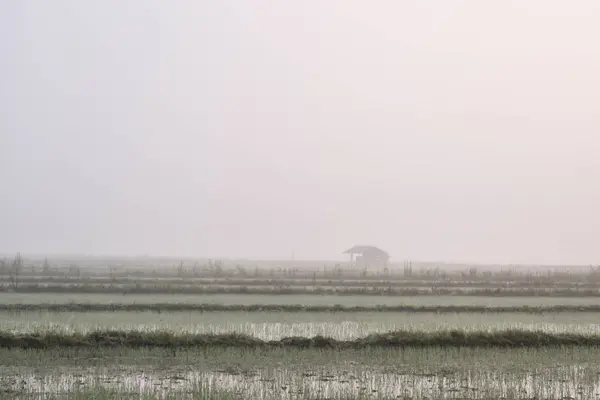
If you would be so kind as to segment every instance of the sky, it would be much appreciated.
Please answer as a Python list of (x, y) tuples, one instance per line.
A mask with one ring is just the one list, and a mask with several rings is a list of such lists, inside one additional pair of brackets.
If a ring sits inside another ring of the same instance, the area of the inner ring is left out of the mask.
[(381, 0), (231, 1), (159, 0), (45, 1), (19, 0), (0, 3), (0, 251), (45, 254), (144, 255), (284, 259), (344, 259), (343, 251), (356, 244), (372, 244), (387, 250), (394, 260), (545, 264), (600, 264), (600, 48), (600, 3), (596, 0)]

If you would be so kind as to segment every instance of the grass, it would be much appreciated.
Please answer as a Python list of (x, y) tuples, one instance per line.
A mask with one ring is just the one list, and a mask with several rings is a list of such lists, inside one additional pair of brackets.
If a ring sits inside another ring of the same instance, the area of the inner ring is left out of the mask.
[(98, 398), (187, 399), (200, 398), (202, 390), (211, 399), (227, 398), (272, 400), (277, 399), (312, 400), (328, 398), (334, 400), (367, 399), (531, 399), (596, 398), (600, 391), (598, 380), (600, 347), (504, 348), (459, 348), (451, 347), (401, 348), (370, 347), (361, 349), (277, 348), (210, 348), (202, 351), (192, 348), (171, 350), (163, 348), (122, 348), (50, 349), (41, 351), (0, 349), (1, 369), (0, 386), (10, 390), (22, 388), (16, 398), (83, 398)]
[(9, 292), (0, 292), (0, 398), (149, 399), (336, 399), (511, 399), (600, 398), (600, 331), (598, 324), (600, 293), (596, 283), (581, 276), (563, 278), (498, 275), (494, 281), (475, 272), (448, 280), (433, 278), (395, 280), (371, 277), (351, 279), (330, 274), (333, 279), (304, 279), (289, 271), (257, 279), (235, 276), (193, 280), (192, 276), (159, 278), (150, 276), (131, 278), (104, 272), (93, 279), (34, 277), (34, 271)]
[(340, 287), (330, 286), (326, 287), (314, 286), (270, 286), (266, 287), (242, 285), (207, 286), (152, 284), (91, 284), (81, 283), (67, 284), (38, 283), (34, 284), (20, 284), (16, 286), (0, 286), (0, 291), (23, 293), (67, 293), (96, 294), (102, 293), (109, 294), (192, 294), (196, 295), (211, 294), (246, 294), (269, 295), (324, 295), (347, 296), (368, 296), (373, 295), (402, 297), (403, 296), (419, 296), (446, 295), (500, 297), (512, 297), (516, 296), (529, 297), (595, 297), (600, 298), (600, 289), (562, 288), (472, 288), (468, 287), (450, 288), (439, 287), (413, 288), (377, 287), (366, 286), (362, 287)]
[[(225, 392), (203, 392), (183, 394), (182, 393), (161, 395), (155, 394), (150, 394), (130, 393), (117, 390), (99, 387), (93, 389), (75, 390), (68, 393), (68, 398), (72, 400), (163, 400), (177, 400), (181, 399), (200, 400), (224, 400), (235, 399), (235, 395)], [(17, 399), (27, 393), (17, 392), (12, 394), (10, 393), (3, 393), (3, 398), (10, 399), (12, 398)], [(44, 399), (53, 400), (62, 400), (65, 398), (64, 394), (52, 394)]]
[(79, 293), (22, 293), (0, 292), (0, 304), (68, 304), (72, 303), (101, 304), (134, 304), (175, 303), (187, 304), (258, 305), (268, 304), (281, 305), (329, 306), (339, 304), (347, 307), (356, 306), (366, 307), (375, 305), (396, 306), (400, 304), (410, 306), (473, 306), (496, 307), (528, 306), (532, 307), (567, 306), (585, 306), (600, 305), (600, 297), (490, 297), (462, 296), (420, 296), (399, 298), (392, 296), (368, 295), (354, 296), (316, 295), (311, 296), (301, 295), (291, 295), (219, 294), (191, 295), (187, 294), (122, 294), (118, 295), (106, 293), (87, 294)]
[(73, 332), (69, 333), (48, 331), (44, 332), (20, 333), (4, 331), (0, 333), (0, 347), (9, 348), (41, 349), (56, 348), (93, 348), (114, 347), (147, 348), (157, 347), (166, 348), (237, 348), (290, 348), (355, 349), (377, 347), (391, 348), (396, 347), (460, 347), (469, 348), (490, 347), (513, 348), (536, 348), (566, 346), (600, 346), (600, 335), (588, 335), (565, 333), (549, 333), (540, 331), (510, 330), (494, 332), (453, 330), (430, 332), (408, 331), (397, 331), (373, 334), (353, 340), (337, 340), (329, 337), (317, 336), (311, 338), (303, 337), (288, 337), (277, 340), (262, 340), (251, 336), (234, 333), (226, 334), (203, 334), (175, 333), (167, 331), (133, 331), (99, 330), (86, 333)]
[[(390, 287), (409, 288), (431, 287), (442, 288), (479, 288), (498, 289), (515, 288), (528, 289), (532, 288), (541, 289), (600, 289), (600, 282), (596, 281), (577, 280), (571, 281), (555, 281), (551, 279), (522, 281), (509, 279), (501, 280), (482, 279), (478, 280), (468, 279), (444, 279), (438, 278), (426, 279), (409, 279), (401, 277), (355, 278), (332, 277), (315, 279), (307, 278), (287, 278), (283, 277), (273, 278), (239, 277), (177, 277), (127, 276), (111, 277), (107, 275), (102, 276), (38, 276), (21, 276), (18, 281), (20, 285), (43, 284), (59, 284), (80, 285), (84, 284), (125, 286), (138, 284), (154, 286), (179, 285), (210, 286), (262, 286), (266, 287), (283, 286), (347, 287), (377, 287), (386, 288)], [(0, 284), (12, 285), (13, 281), (8, 276), (0, 276)]]
[[(210, 388), (202, 387), (201, 382), (197, 382), (193, 390), (187, 392), (169, 393), (144, 393), (107, 388), (100, 385), (95, 385), (81, 389), (74, 387), (66, 393), (49, 393), (42, 398), (49, 400), (63, 400), (67, 394), (68, 399), (77, 400), (172, 400), (178, 400), (182, 399), (191, 400), (233, 400), (237, 398), (233, 392), (217, 388)], [(0, 385), (0, 394), (3, 399), (19, 399), (29, 396), (24, 387), (22, 390), (9, 389), (2, 390)]]
[(213, 347), (200, 350), (192, 347), (171, 348), (159, 347), (93, 347), (49, 348), (44, 350), (20, 348), (0, 348), (1, 365), (13, 371), (36, 369), (43, 373), (55, 372), (63, 367), (75, 369), (84, 374), (97, 368), (132, 370), (142, 365), (148, 372), (181, 370), (201, 372), (223, 370), (240, 372), (270, 367), (275, 368), (284, 367), (291, 369), (329, 370), (341, 366), (359, 365), (363, 363), (373, 371), (397, 369), (409, 369), (416, 374), (451, 369), (462, 373), (478, 367), (495, 369), (503, 373), (517, 370), (524, 371), (533, 368), (550, 368), (554, 366), (591, 366), (595, 368), (594, 374), (600, 374), (600, 347), (564, 347), (522, 348), (480, 347), (476, 348), (450, 347), (373, 347), (343, 350), (333, 349), (279, 347), (248, 348), (244, 347)]
[(537, 314), (515, 313), (454, 313), (344, 312), (340, 313), (313, 312), (250, 312), (236, 311), (203, 313), (199, 312), (174, 311), (162, 313), (121, 311), (91, 312), (0, 312), (0, 330), (24, 333), (52, 330), (58, 332), (71, 333), (75, 332), (84, 333), (97, 330), (144, 331), (168, 331), (178, 334), (216, 334), (236, 332), (265, 340), (275, 340), (291, 336), (311, 337), (320, 335), (342, 340), (350, 340), (376, 333), (383, 333), (396, 330), (425, 331), (452, 330), (496, 332), (511, 329), (534, 331), (543, 331), (547, 333), (575, 333), (588, 335), (600, 333), (598, 325), (598, 313), (555, 313)]
[(382, 305), (364, 306), (322, 305), (280, 304), (223, 304), (205, 303), (201, 304), (187, 303), (156, 303), (152, 304), (128, 303), (113, 303), (105, 304), (83, 303), (54, 304), (50, 303), (30, 304), (18, 303), (14, 304), (0, 304), (0, 312), (18, 313), (27, 312), (50, 312), (54, 313), (75, 312), (184, 312), (239, 312), (252, 313), (256, 312), (295, 313), (301, 312), (310, 313), (354, 313), (359, 312), (392, 313), (507, 313), (545, 314), (550, 313), (600, 313), (600, 305), (562, 305), (538, 306), (518, 305), (508, 306), (460, 305)]

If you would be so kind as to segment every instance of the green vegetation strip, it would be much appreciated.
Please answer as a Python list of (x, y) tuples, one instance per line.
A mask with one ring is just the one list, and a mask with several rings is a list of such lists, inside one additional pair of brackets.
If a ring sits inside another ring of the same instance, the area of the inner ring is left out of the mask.
[(291, 286), (279, 287), (239, 286), (235, 285), (225, 286), (218, 286), (172, 285), (152, 284), (106, 285), (86, 284), (49, 285), (45, 284), (1, 286), (0, 291), (22, 293), (55, 293), (74, 294), (79, 293), (92, 294), (97, 293), (110, 294), (187, 294), (191, 295), (230, 294), (292, 295), (323, 295), (356, 296), (362, 295), (401, 296), (459, 295), (464, 296), (503, 297), (523, 296), (532, 297), (600, 297), (600, 289), (522, 288), (485, 288), (487, 289), (426, 287), (417, 288), (371, 287), (349, 287), (317, 286), (313, 287)]
[(146, 304), (140, 303), (118, 304), (69, 303), (63, 304), (41, 303), (43, 304), (0, 304), (0, 312), (18, 313), (27, 312), (152, 312), (158, 313), (163, 312), (349, 312), (394, 312), (417, 313), (421, 312), (428, 313), (456, 313), (460, 312), (469, 313), (523, 313), (536, 314), (566, 312), (600, 312), (600, 305), (564, 305), (542, 306), (498, 306), (490, 307), (486, 306), (450, 305), (446, 306), (440, 305), (429, 306), (419, 305), (395, 305), (357, 306), (329, 305), (240, 305), (177, 303), (164, 303)]
[(265, 341), (251, 336), (239, 334), (206, 334), (176, 333), (169, 331), (137, 331), (99, 330), (86, 333), (64, 333), (53, 331), (47, 331), (32, 333), (17, 333), (9, 331), (0, 331), (0, 347), (9, 348), (43, 349), (54, 348), (96, 348), (113, 347), (146, 348), (158, 347), (163, 348), (263, 348), (267, 347), (286, 348), (318, 348), (351, 349), (381, 347), (472, 347), (532, 348), (565, 346), (600, 346), (600, 335), (590, 335), (559, 333), (547, 333), (539, 331), (510, 330), (495, 332), (470, 332), (454, 330), (432, 332), (414, 331), (392, 331), (387, 333), (375, 334), (353, 340), (340, 340), (319, 336), (311, 338), (301, 337), (288, 337), (278, 340)]
[[(292, 286), (311, 287), (348, 287), (407, 288), (411, 289), (420, 288), (469, 288), (545, 290), (568, 289), (593, 289), (597, 291), (600, 289), (600, 282), (596, 280), (586, 281), (577, 280), (565, 281), (554, 281), (550, 278), (539, 278), (535, 280), (525, 280), (521, 281), (508, 279), (502, 280), (483, 279), (479, 280), (467, 279), (446, 280), (437, 278), (425, 279), (411, 279), (394, 277), (384, 278), (380, 277), (368, 278), (346, 278), (338, 277), (313, 279), (307, 278), (267, 278), (245, 277), (224, 278), (214, 277), (210, 278), (188, 277), (134, 277), (87, 276), (81, 277), (57, 276), (19, 276), (17, 286), (54, 285), (60, 284), (77, 285), (99, 285), (162, 286), (170, 285), (203, 286), (251, 286), (288, 287)], [(0, 284), (13, 287), (15, 282), (13, 276), (0, 276)]]

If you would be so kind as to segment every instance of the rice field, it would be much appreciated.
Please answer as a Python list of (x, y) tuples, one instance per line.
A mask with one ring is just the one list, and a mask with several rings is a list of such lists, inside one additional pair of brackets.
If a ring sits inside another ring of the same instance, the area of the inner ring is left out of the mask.
[(25, 284), (13, 282), (0, 283), (0, 291), (21, 293), (90, 294), (136, 295), (144, 294), (150, 295), (179, 293), (190, 295), (241, 294), (290, 296), (291, 295), (302, 296), (318, 295), (349, 296), (372, 296), (376, 295), (394, 297), (421, 296), (440, 296), (529, 297), (600, 297), (600, 290), (597, 286), (590, 288), (582, 288), (575, 284), (566, 284), (564, 288), (548, 287), (539, 287), (519, 288), (508, 285), (499, 285), (488, 287), (455, 286), (451, 287), (439, 286), (434, 283), (413, 287), (408, 286), (400, 287), (389, 285), (365, 286), (339, 285), (311, 285), (303, 286), (283, 284), (261, 285), (254, 285), (208, 284), (200, 285), (188, 283), (178, 284), (165, 284), (156, 281), (152, 282), (111, 283), (99, 284), (90, 282), (82, 283), (60, 283), (42, 282)]
[(73, 332), (85, 333), (96, 330), (167, 331), (181, 333), (206, 334), (239, 333), (265, 340), (278, 340), (285, 337), (299, 336), (304, 337), (324, 336), (340, 340), (351, 340), (371, 334), (400, 330), (431, 332), (442, 330), (486, 331), (520, 330), (539, 331), (550, 333), (570, 333), (594, 335), (600, 333), (600, 313), (552, 313), (531, 315), (519, 313), (403, 313), (381, 312), (331, 313), (323, 312), (277, 313), (255, 312), (212, 312), (208, 313), (180, 312), (159, 313), (149, 312), (118, 312), (72, 313), (23, 312), (19, 313), (0, 312), (0, 330), (25, 333), (42, 331)]
[(339, 304), (345, 306), (401, 305), (422, 306), (485, 306), (489, 307), (508, 306), (556, 306), (563, 305), (584, 306), (593, 305), (600, 306), (600, 297), (485, 297), (463, 296), (430, 296), (400, 297), (377, 295), (346, 296), (326, 295), (270, 295), (236, 294), (190, 295), (174, 294), (154, 294), (150, 295), (106, 294), (97, 293), (93, 294), (69, 293), (28, 293), (0, 292), (0, 304), (61, 304), (78, 303), (101, 304), (145, 304), (166, 303), (199, 304), (213, 304), (234, 305), (238, 304), (255, 305), (267, 304), (288, 305), (303, 305), (310, 306), (314, 305), (329, 306)]
[[(150, 295), (11, 293), (0, 293), (0, 344), (0, 399), (11, 399), (289, 399), (318, 400), (389, 399), (597, 399), (600, 395), (600, 298), (590, 297), (512, 297), (418, 296), (414, 297), (220, 294), (210, 295)], [(176, 310), (185, 304), (212, 307), (212, 311)], [(32, 306), (65, 305), (61, 310), (31, 311)], [(251, 305), (282, 306), (280, 311), (265, 311), (261, 307), (245, 310)], [(413, 310), (369, 310), (374, 306), (417, 308)], [(143, 305), (142, 310), (118, 311), (119, 305)], [(85, 304), (99, 306), (92, 311), (72, 311)], [(294, 310), (293, 306), (321, 307), (318, 311)], [(100, 305), (115, 305), (115, 311), (104, 311)], [(427, 311), (426, 307), (442, 307), (442, 311)], [(545, 307), (543, 312), (531, 312), (531, 308)], [(506, 306), (504, 312), (486, 309)], [(172, 309), (160, 311), (162, 305), (173, 305)], [(450, 306), (464, 309), (443, 311)], [(338, 303), (338, 311), (327, 310)], [(364, 307), (356, 312), (348, 307)]]
[(60, 352), (47, 351), (42, 365), (38, 354), (27, 351), (0, 351), (1, 358), (19, 367), (0, 365), (0, 384), (4, 398), (25, 398), (48, 398), (51, 394), (64, 396), (55, 398), (148, 398), (263, 399), (484, 399), (593, 399), (600, 395), (600, 381), (599, 350), (576, 348), (568, 352), (561, 348), (537, 350), (460, 349), (373, 349), (357, 351), (275, 350), (250, 351), (239, 349), (171, 352), (163, 350), (106, 350), (102, 355), (93, 350), (83, 352), (65, 351)]

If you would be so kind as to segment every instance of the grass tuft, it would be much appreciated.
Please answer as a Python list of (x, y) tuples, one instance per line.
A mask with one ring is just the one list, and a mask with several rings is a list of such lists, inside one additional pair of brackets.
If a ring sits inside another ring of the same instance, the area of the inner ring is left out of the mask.
[(355, 349), (377, 347), (471, 347), (532, 348), (566, 346), (600, 346), (600, 335), (590, 335), (563, 333), (548, 333), (540, 331), (508, 330), (495, 332), (450, 330), (432, 332), (406, 331), (402, 330), (370, 335), (353, 340), (337, 340), (329, 337), (317, 336), (311, 338), (301, 337), (288, 337), (277, 340), (263, 340), (247, 335), (234, 333), (226, 334), (205, 334), (175, 333), (167, 331), (149, 331), (98, 330), (87, 333), (62, 333), (50, 331), (23, 334), (12, 332), (0, 331), (0, 347), (9, 348), (41, 349), (56, 348), (96, 348), (117, 347), (140, 348), (224, 348), (228, 347), (243, 348), (312, 348)]
[(528, 306), (524, 305), (514, 306), (498, 306), (438, 305), (431, 306), (421, 305), (397, 305), (353, 306), (331, 305), (284, 305), (268, 304), (242, 305), (175, 303), (157, 303), (153, 304), (133, 303), (117, 304), (113, 303), (105, 304), (79, 303), (57, 304), (48, 303), (36, 304), (0, 304), (0, 312), (18, 313), (27, 312), (51, 312), (55, 313), (70, 312), (182, 312), (285, 312), (337, 312), (341, 313), (368, 312), (443, 313), (504, 313), (508, 312), (534, 314), (569, 312), (600, 312), (600, 305), (572, 305)]

